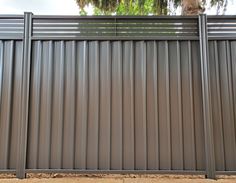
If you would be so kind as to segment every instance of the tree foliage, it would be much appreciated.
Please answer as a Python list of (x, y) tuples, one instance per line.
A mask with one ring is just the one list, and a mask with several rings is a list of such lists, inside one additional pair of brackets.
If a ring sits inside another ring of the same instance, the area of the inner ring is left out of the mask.
[[(80, 14), (85, 15), (86, 15), (85, 6), (90, 5), (94, 6), (94, 14), (99, 15), (110, 15), (114, 14), (119, 15), (166, 15), (170, 13), (170, 8), (175, 9), (183, 4), (181, 0), (76, 0), (77, 3), (80, 9)], [(227, 4), (227, 0), (210, 0), (210, 5), (212, 6), (216, 6), (219, 8), (226, 5)], [(204, 11), (204, 7), (206, 4), (206, 0), (185, 0), (186, 2), (191, 1), (195, 1), (199, 2), (199, 9), (203, 9)]]

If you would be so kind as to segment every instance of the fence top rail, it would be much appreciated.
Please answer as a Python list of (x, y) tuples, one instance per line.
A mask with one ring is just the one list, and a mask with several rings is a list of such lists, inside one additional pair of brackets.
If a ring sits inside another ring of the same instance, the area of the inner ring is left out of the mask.
[(22, 15), (14, 15), (4, 14), (0, 14), (0, 19), (22, 19), (25, 17)]
[(109, 16), (99, 15), (88, 16), (70, 15), (33, 15), (32, 18), (45, 19), (132, 19), (130, 20), (135, 19), (196, 19), (199, 17), (197, 16), (163, 16), (147, 15), (147, 16), (129, 15), (116, 15), (118, 16), (113, 15)]
[(236, 21), (236, 15), (208, 15), (207, 18), (210, 19), (235, 19)]

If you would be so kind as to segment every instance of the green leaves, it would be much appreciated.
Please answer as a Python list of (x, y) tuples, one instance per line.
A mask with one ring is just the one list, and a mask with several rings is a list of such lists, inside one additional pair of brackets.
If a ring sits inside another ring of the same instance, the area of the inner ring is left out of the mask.
[(85, 9), (84, 11), (85, 6), (90, 4), (93, 5), (94, 9), (94, 14), (97, 15), (108, 15), (112, 14), (121, 15), (152, 15), (167, 14), (167, 0), (76, 0), (77, 3), (81, 10), (80, 13), (84, 15), (86, 15)]
[[(86, 11), (84, 9), (85, 6), (91, 4), (94, 8), (94, 14), (97, 15), (166, 15), (168, 14), (170, 10), (170, 6), (168, 5), (172, 4), (174, 9), (175, 9), (180, 6), (181, 6), (181, 0), (76, 0), (77, 3), (80, 8), (80, 14), (85, 15), (86, 15)], [(210, 0), (211, 6), (224, 6), (224, 4), (228, 1), (226, 0)], [(203, 5), (204, 7), (206, 4), (206, 0), (199, 0)], [(194, 0), (190, 0), (188, 1), (192, 1)]]

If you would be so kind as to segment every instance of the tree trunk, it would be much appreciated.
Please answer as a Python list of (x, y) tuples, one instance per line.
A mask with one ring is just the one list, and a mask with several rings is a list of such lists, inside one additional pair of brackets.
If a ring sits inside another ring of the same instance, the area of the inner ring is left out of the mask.
[(200, 0), (182, 0), (181, 4), (182, 6), (182, 15), (198, 15), (198, 14), (203, 12), (205, 10), (202, 7), (202, 1)]

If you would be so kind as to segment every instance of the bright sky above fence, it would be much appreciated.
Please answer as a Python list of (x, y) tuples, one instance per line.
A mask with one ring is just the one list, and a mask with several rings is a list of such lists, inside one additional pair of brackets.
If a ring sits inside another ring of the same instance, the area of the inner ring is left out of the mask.
[[(29, 11), (34, 13), (35, 14), (52, 14), (59, 15), (57, 14), (64, 15), (77, 15), (79, 14), (79, 10), (77, 5), (76, 4), (75, 0), (0, 0), (0, 14), (21, 14), (25, 11)], [(228, 15), (236, 15), (236, 0), (228, 0), (227, 10), (226, 10), (225, 14)], [(216, 14), (216, 8), (207, 8), (207, 14)], [(90, 6), (86, 9), (88, 10), (90, 15), (93, 13), (93, 10)], [(180, 12), (178, 10), (177, 14)]]

